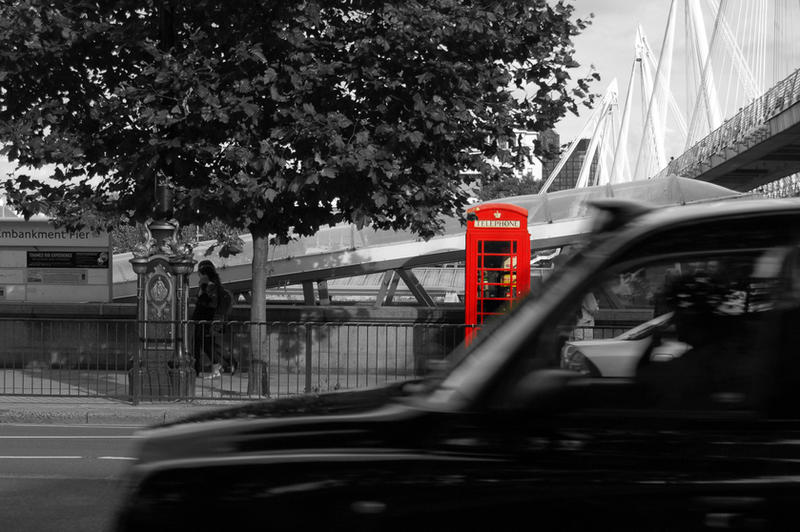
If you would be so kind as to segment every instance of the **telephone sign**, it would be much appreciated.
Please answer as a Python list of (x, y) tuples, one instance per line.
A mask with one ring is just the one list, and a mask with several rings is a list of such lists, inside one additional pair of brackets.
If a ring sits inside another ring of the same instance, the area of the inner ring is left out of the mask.
[(465, 322), (468, 326), (466, 337), (469, 343), (481, 324), (493, 317), (507, 312), (519, 298), (530, 291), (530, 235), (527, 229), (527, 210), (511, 204), (489, 203), (470, 208), (467, 212), (465, 290)]

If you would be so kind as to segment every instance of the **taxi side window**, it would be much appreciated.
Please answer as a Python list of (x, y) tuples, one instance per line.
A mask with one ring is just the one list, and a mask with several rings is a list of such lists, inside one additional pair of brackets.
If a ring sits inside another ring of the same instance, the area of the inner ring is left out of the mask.
[(654, 356), (655, 350), (664, 346), (663, 338), (654, 338), (649, 348), (637, 362), (633, 377), (641, 388), (645, 404), (664, 409), (717, 409), (749, 410), (756, 408), (764, 359), (764, 352), (774, 320), (773, 315), (781, 290), (783, 249), (761, 252), (714, 256), (706, 260), (681, 263), (679, 273), (665, 286), (663, 304), (672, 315), (670, 319), (674, 328), (671, 351)]
[[(629, 262), (627, 267), (612, 270), (573, 299), (573, 305), (561, 317), (553, 331), (560, 341), (552, 342), (552, 338), (540, 338), (537, 350), (559, 350), (546, 356), (550, 365), (599, 379), (611, 377), (629, 379), (640, 393), (638, 403), (631, 407), (673, 410), (749, 410), (795, 404), (800, 416), (800, 391), (790, 404), (785, 395), (800, 387), (800, 357), (792, 356), (800, 342), (800, 312), (800, 267), (795, 246), (775, 246), (766, 249), (722, 250), (663, 255), (654, 260)], [(596, 303), (592, 311), (587, 307), (588, 294)], [(776, 382), (776, 374), (786, 382)]]

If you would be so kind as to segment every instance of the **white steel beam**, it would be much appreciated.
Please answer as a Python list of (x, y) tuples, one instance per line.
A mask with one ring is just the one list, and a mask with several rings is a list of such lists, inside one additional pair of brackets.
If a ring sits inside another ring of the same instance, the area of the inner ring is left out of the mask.
[[(634, 171), (634, 179), (640, 179), (640, 171), (646, 142), (647, 132), (649, 131), (653, 144), (657, 167), (661, 168), (665, 165), (663, 147), (658, 144), (659, 129), (663, 130), (663, 126), (660, 122), (660, 106), (658, 102), (659, 82), (662, 76), (662, 70), (672, 62), (666, 58), (668, 44), (672, 41), (676, 8), (676, 0), (671, 0), (669, 13), (667, 21), (667, 25), (654, 79), (653, 86), (647, 106), (643, 138), (639, 150)], [(642, 173), (648, 173), (645, 169)]]
[(591, 167), (598, 145), (602, 140), (606, 122), (617, 100), (618, 87), (616, 78), (614, 78), (609, 85), (600, 104), (598, 111), (598, 116), (586, 153), (575, 188), (583, 188), (589, 185), (589, 180)]

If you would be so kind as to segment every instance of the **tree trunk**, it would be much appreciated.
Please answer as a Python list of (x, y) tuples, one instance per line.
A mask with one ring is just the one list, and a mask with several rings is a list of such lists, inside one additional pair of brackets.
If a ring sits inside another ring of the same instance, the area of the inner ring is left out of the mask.
[(248, 384), (248, 394), (269, 397), (270, 393), (269, 384), (269, 373), (267, 345), (266, 300), (265, 296), (267, 275), (266, 270), (268, 254), (268, 235), (259, 235), (251, 232), (253, 247), (252, 276), (252, 289), (250, 319), (251, 323), (250, 335), (251, 355)]

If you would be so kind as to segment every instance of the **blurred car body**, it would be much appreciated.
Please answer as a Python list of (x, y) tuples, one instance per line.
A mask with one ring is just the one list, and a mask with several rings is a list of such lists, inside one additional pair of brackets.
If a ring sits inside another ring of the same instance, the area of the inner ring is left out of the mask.
[[(613, 338), (585, 340), (575, 340), (566, 342), (561, 354), (561, 367), (592, 377), (633, 377), (639, 360), (652, 344), (655, 334), (669, 329), (673, 313), (669, 312), (636, 326)], [(653, 347), (649, 355), (653, 361), (667, 361), (679, 357), (691, 347), (687, 343), (674, 340), (660, 339), (658, 345)]]
[[(800, 201), (749, 200), (652, 210), (620, 203), (598, 206), (610, 215), (587, 247), (554, 272), (542, 293), (482, 329), (471, 345), (453, 353), (449, 370), (424, 382), (378, 390), (259, 403), (206, 415), (143, 433), (137, 461), (130, 467), (129, 489), (117, 521), (117, 530), (198, 530), (254, 524), (272, 530), (447, 530), (506, 529), (524, 522), (543, 530), (699, 530), (717, 528), (752, 530), (796, 530), (800, 524), (800, 355), (797, 351), (800, 316)], [(646, 296), (630, 295), (631, 301), (671, 304), (676, 339), (693, 347), (672, 361), (641, 357), (629, 379), (599, 378), (560, 368), (561, 349), (575, 324), (575, 311), (588, 289), (613, 286), (639, 271)], [(682, 278), (661, 296), (656, 284), (676, 270)]]

